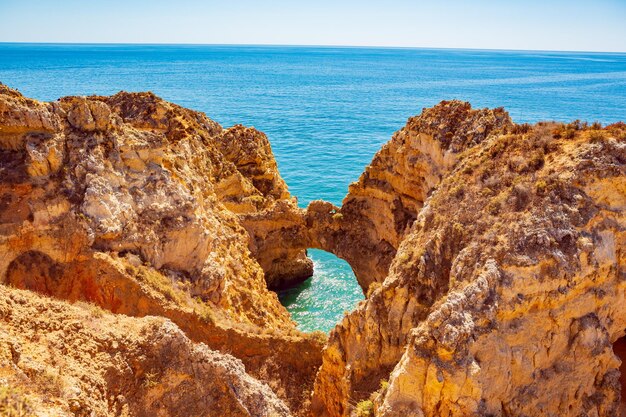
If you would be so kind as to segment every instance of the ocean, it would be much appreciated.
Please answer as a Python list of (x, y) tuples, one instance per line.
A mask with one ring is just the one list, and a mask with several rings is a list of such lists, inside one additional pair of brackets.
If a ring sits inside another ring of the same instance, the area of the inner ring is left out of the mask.
[[(381, 145), (412, 116), (444, 99), (459, 99), (471, 102), (474, 107), (505, 107), (516, 122), (534, 122), (542, 120), (570, 121), (576, 119), (609, 123), (626, 119), (626, 54), (434, 49), (330, 47), (159, 45), (17, 44), (0, 43), (0, 82), (18, 89), (26, 96), (49, 102), (65, 95), (113, 94), (119, 91), (151, 91), (167, 100), (203, 112), (226, 127), (239, 123), (257, 128), (267, 134), (271, 142), (281, 174), (303, 208), (313, 199), (323, 199), (339, 205), (346, 193), (349, 183), (355, 181)], [(348, 264), (324, 251), (309, 250), (317, 271), (313, 277), (298, 287), (278, 295), (302, 330), (330, 330), (363, 296)]]

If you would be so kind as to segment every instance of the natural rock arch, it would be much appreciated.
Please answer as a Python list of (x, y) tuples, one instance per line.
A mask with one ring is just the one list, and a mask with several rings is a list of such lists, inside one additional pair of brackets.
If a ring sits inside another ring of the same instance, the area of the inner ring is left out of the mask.
[[(453, 170), (462, 152), (487, 139), (491, 133), (514, 126), (509, 116), (503, 109), (473, 109), (467, 102), (449, 101), (423, 111), (421, 115), (410, 118), (406, 126), (394, 134), (392, 138), (375, 156), (357, 182), (350, 185), (349, 190), (340, 207), (324, 201), (312, 201), (306, 210), (293, 208), (283, 203), (271, 213), (254, 213), (241, 217), (251, 237), (251, 250), (265, 271), (272, 270), (272, 262), (296, 258), (298, 251), (308, 248), (317, 248), (332, 253), (350, 264), (365, 294), (372, 283), (382, 283), (401, 243), (430, 195), (444, 177)], [(285, 274), (278, 282), (269, 277), (267, 286), (274, 288), (292, 285), (309, 276), (313, 269), (305, 270), (305, 274)]]
[[(312, 408), (317, 415), (348, 416), (354, 402), (375, 397), (376, 416), (388, 417), (413, 414), (422, 416), (513, 415), (583, 415), (616, 416), (619, 392), (619, 365), (611, 344), (624, 335), (626, 316), (624, 268), (625, 150), (620, 125), (600, 131), (582, 130), (564, 140), (560, 130), (574, 128), (555, 124), (539, 124), (530, 128), (516, 127), (474, 146), (434, 189), (399, 248), (383, 284), (369, 293), (367, 300), (332, 330), (317, 379)], [(388, 369), (386, 389), (363, 390), (365, 383), (379, 380), (381, 369)]]
[[(540, 406), (554, 415), (593, 415), (615, 417), (619, 392), (619, 364), (612, 350), (626, 328), (624, 230), (626, 202), (624, 127), (583, 128), (580, 123), (514, 126), (503, 110), (473, 110), (467, 103), (445, 102), (413, 119), (379, 152), (339, 208), (320, 201), (300, 210), (278, 178), (266, 138), (254, 129), (224, 129), (200, 114), (166, 103), (150, 94), (119, 94), (113, 97), (67, 98), (51, 105), (30, 101), (0, 86), (0, 113), (4, 129), (0, 137), (0, 162), (13, 161), (0, 182), (1, 207), (0, 278), (34, 288), (70, 301), (85, 299), (129, 315), (152, 314), (171, 318), (194, 339), (228, 351), (237, 335), (234, 351), (256, 375), (277, 383), (296, 407), (302, 403), (301, 381), (318, 373), (313, 405), (320, 415), (348, 415), (353, 401), (368, 398), (385, 375), (390, 382), (377, 398), (377, 415), (390, 417), (414, 412), (426, 415), (534, 415)], [(298, 344), (291, 340), (292, 324), (274, 294), (267, 292), (263, 271), (269, 287), (309, 274), (310, 264), (302, 251), (309, 247), (323, 249), (349, 261), (368, 297), (332, 331), (320, 365), (321, 342), (298, 336)], [(168, 303), (167, 293), (140, 283), (131, 265), (159, 273), (161, 268), (193, 276), (191, 296), (201, 295), (229, 318), (223, 322), (244, 324), (251, 334), (218, 326), (185, 303)], [(32, 277), (25, 276), (31, 262), (42, 263)], [(275, 336), (260, 333), (267, 327), (279, 330)], [(265, 368), (271, 356), (276, 367)], [(132, 295), (143, 293), (141, 303)], [(56, 286), (58, 273), (64, 283)]]

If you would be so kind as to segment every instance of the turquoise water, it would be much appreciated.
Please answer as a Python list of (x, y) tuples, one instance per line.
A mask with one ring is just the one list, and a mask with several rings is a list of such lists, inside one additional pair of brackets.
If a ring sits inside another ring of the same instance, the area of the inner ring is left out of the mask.
[[(0, 81), (40, 100), (52, 100), (65, 95), (112, 94), (120, 90), (139, 91), (150, 90), (170, 101), (202, 111), (225, 126), (240, 123), (254, 126), (268, 134), (283, 176), (303, 207), (314, 199), (324, 199), (339, 205), (350, 182), (355, 181), (378, 148), (413, 115), (443, 99), (457, 98), (470, 101), (476, 107), (506, 107), (516, 122), (531, 122), (548, 119), (566, 121), (578, 118), (606, 123), (626, 119), (626, 54), (373, 48), (220, 46), (0, 44)], [(326, 252), (310, 251), (318, 269), (314, 277), (299, 288), (280, 296), (304, 330), (328, 329), (362, 297), (348, 265)]]
[(361, 288), (357, 285), (353, 272), (347, 263), (331, 254), (320, 250), (311, 249), (307, 252), (314, 262), (314, 276), (299, 286), (279, 293), (279, 298), (281, 302), (291, 313), (294, 320), (298, 323), (300, 328), (307, 331), (316, 330), (330, 331), (341, 317), (343, 313), (351, 311), (355, 306), (356, 302), (364, 298)]

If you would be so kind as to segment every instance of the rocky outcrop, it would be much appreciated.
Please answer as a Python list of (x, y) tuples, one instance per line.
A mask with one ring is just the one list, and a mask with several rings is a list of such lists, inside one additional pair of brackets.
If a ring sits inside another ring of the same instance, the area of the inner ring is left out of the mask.
[[(245, 217), (244, 224), (254, 225), (251, 229), (262, 231), (255, 240), (257, 247), (262, 247), (264, 253), (271, 253), (270, 259), (278, 259), (281, 253), (288, 253), (308, 248), (323, 249), (349, 262), (365, 294), (371, 284), (383, 282), (399, 246), (432, 190), (455, 165), (461, 153), (486, 139), (491, 134), (513, 126), (509, 115), (502, 109), (472, 109), (468, 103), (451, 101), (443, 102), (431, 109), (425, 109), (421, 115), (411, 118), (376, 155), (359, 180), (351, 185), (341, 207), (322, 201), (313, 201), (304, 212), (293, 211), (290, 206), (277, 205), (272, 217), (262, 213), (254, 213)], [(283, 228), (273, 227), (280, 220)], [(294, 252), (287, 259), (297, 258)]]
[[(254, 129), (236, 126), (226, 130), (200, 113), (178, 107), (148, 93), (122, 93), (109, 97), (70, 97), (42, 104), (0, 85), (0, 282), (31, 292), (0, 287), (0, 408), (11, 404), (56, 415), (246, 415), (383, 416), (615, 416), (620, 410), (620, 363), (626, 332), (624, 253), (626, 193), (626, 125), (588, 126), (580, 123), (515, 125), (503, 109), (477, 110), (459, 101), (444, 102), (411, 119), (379, 152), (339, 208), (319, 200), (300, 210), (278, 173), (266, 136)], [(329, 338), (299, 333), (270, 288), (286, 287), (312, 274), (306, 248), (321, 248), (348, 260), (368, 297), (333, 330)], [(51, 301), (33, 292), (63, 300)]]
[(624, 335), (626, 276), (623, 254), (626, 194), (626, 130), (623, 124), (603, 128), (543, 123), (535, 126), (505, 126), (477, 143), (469, 142), (452, 168), (431, 193), (400, 244), (385, 281), (370, 287), (370, 296), (332, 331), (316, 383), (313, 408), (315, 415), (348, 416), (358, 401), (367, 399), (375, 416), (550, 416), (615, 416), (620, 394), (618, 360), (611, 345)]
[[(280, 279), (301, 278), (311, 266), (303, 248), (291, 250), (288, 254), (276, 253), (276, 260), (254, 246), (255, 225), (244, 224), (242, 218), (253, 213), (260, 219), (280, 210), (299, 212), (277, 171), (266, 137), (258, 131), (238, 126), (225, 130), (202, 114), (163, 101), (150, 93), (122, 93), (109, 97), (69, 97), (50, 104), (28, 99), (4, 86), (0, 86), (0, 282), (72, 302), (82, 300), (94, 303), (112, 312), (141, 317), (148, 315), (166, 316), (183, 329), (191, 339), (241, 358), (250, 373), (266, 382), (299, 413), (307, 399), (301, 392), (311, 389), (323, 342), (319, 337), (300, 334), (266, 283), (280, 272)], [(280, 217), (262, 229), (281, 228)]]
[(512, 125), (509, 115), (501, 109), (472, 109), (469, 104), (458, 101), (443, 102), (431, 109), (425, 109), (421, 115), (409, 119), (406, 126), (394, 134), (393, 138), (378, 152), (357, 182), (350, 185), (348, 194), (340, 208), (321, 202), (315, 202), (308, 208), (308, 221), (310, 240), (309, 247), (320, 248), (335, 254), (350, 264), (365, 293), (372, 282), (383, 282), (387, 275), (391, 261), (406, 233), (414, 222), (426, 199), (439, 182), (454, 166), (461, 152), (483, 141), (491, 133)]
[[(258, 131), (239, 127), (224, 129), (201, 114), (168, 103), (148, 93), (121, 93), (111, 97), (65, 98), (56, 103), (47, 104), (25, 99), (18, 93), (2, 86), (2, 143), (3, 195), (7, 201), (3, 215), (4, 227), (14, 226), (13, 234), (41, 233), (42, 229), (62, 229), (79, 248), (87, 247), (92, 250), (131, 253), (158, 269), (185, 276), (191, 297), (199, 297), (238, 314), (242, 321), (263, 324), (271, 319), (285, 321), (286, 316), (276, 301), (262, 301), (258, 294), (267, 294), (255, 261), (240, 262), (246, 270), (237, 271), (230, 253), (251, 257), (245, 247), (250, 246), (266, 268), (271, 283), (274, 263), (280, 263), (282, 273), (290, 261), (286, 256), (276, 261), (254, 251), (254, 240), (247, 238), (237, 216), (243, 213), (272, 211), (277, 201), (292, 209), (296, 207), (279, 175), (266, 137)], [(311, 272), (310, 262), (303, 261), (304, 250), (294, 252), (296, 280)], [(35, 248), (54, 258), (74, 259), (80, 254), (61, 248)], [(13, 258), (25, 250), (11, 251), (0, 266), (1, 276)], [(56, 235), (57, 246), (66, 244), (68, 240)], [(257, 298), (244, 308), (240, 303)]]
[(139, 319), (109, 314), (94, 305), (69, 306), (65, 303), (42, 298), (31, 293), (0, 286), (0, 414), (7, 416), (28, 416), (33, 415), (70, 416), (233, 416), (258, 417), (291, 415), (286, 405), (278, 399), (269, 387), (246, 374), (242, 363), (234, 357), (211, 350), (202, 344), (194, 344), (169, 320), (153, 317)]
[[(252, 253), (263, 269), (268, 286), (273, 290), (291, 286), (313, 275), (313, 263), (306, 255), (307, 247), (299, 244), (284, 233), (291, 227), (292, 219), (302, 217), (301, 211), (289, 194), (285, 183), (278, 173), (277, 166), (266, 136), (255, 129), (238, 125), (227, 130), (217, 138), (218, 147), (226, 159), (234, 164), (238, 172), (251, 182), (255, 190), (262, 195), (253, 197), (254, 206), (248, 202), (241, 204), (241, 196), (247, 194), (244, 190), (234, 187), (227, 181), (222, 182), (218, 193), (226, 207), (238, 214), (242, 224), (251, 237), (249, 246)], [(277, 236), (292, 244), (282, 244), (274, 241)]]

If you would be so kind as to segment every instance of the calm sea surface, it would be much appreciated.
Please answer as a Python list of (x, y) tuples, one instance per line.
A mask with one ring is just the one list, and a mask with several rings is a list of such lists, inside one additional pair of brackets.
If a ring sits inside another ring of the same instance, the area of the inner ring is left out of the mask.
[[(413, 115), (441, 100), (455, 98), (469, 101), (476, 107), (505, 107), (516, 122), (580, 119), (608, 123), (626, 119), (626, 54), (372, 48), (226, 46), (0, 44), (0, 82), (18, 89), (27, 96), (48, 101), (67, 95), (113, 94), (119, 91), (151, 91), (183, 106), (202, 111), (226, 127), (240, 122), (263, 130), (270, 139), (282, 175), (303, 207), (314, 199), (323, 199), (340, 204), (350, 182), (355, 181), (380, 146)], [(328, 330), (361, 299), (362, 295), (347, 264), (324, 251), (310, 250), (317, 271), (312, 279), (279, 296), (303, 330)]]

